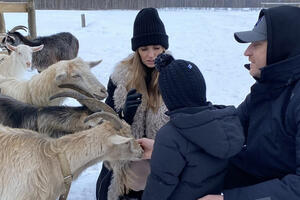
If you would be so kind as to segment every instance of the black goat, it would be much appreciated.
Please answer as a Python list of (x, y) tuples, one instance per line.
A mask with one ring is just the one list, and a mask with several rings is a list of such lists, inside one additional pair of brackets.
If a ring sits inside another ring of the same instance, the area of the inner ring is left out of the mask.
[(33, 130), (45, 134), (49, 135), (51, 137), (59, 137), (61, 136), (90, 128), (87, 124), (84, 123), (85, 118), (93, 113), (85, 106), (76, 107), (58, 106), (39, 107), (21, 102), (10, 97), (5, 95), (0, 94), (0, 123), (7, 126), (14, 128), (23, 128)]
[(7, 32), (7, 36), (5, 40), (1, 42), (5, 44), (5, 42), (9, 43), (12, 45), (16, 46), (20, 44), (25, 44), (29, 46), (38, 46), (42, 44), (45, 46), (41, 51), (33, 53), (32, 58), (32, 68), (36, 68), (40, 72), (44, 70), (49, 66), (61, 60), (70, 60), (76, 57), (78, 53), (79, 47), (79, 41), (75, 36), (68, 32), (63, 32), (48, 36), (38, 37), (32, 40), (30, 40), (25, 37), (20, 33), (15, 30), (19, 29), (26, 30), (24, 26), (18, 26)]

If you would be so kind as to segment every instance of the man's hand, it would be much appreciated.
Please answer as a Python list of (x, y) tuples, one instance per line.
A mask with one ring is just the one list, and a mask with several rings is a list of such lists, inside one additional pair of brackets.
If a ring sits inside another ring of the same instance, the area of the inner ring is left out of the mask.
[(199, 200), (224, 200), (224, 197), (221, 195), (207, 195), (203, 197), (198, 199)]
[(137, 142), (140, 144), (144, 151), (143, 158), (144, 159), (151, 159), (153, 149), (154, 141), (153, 139), (145, 138), (140, 138), (142, 139), (137, 139)]

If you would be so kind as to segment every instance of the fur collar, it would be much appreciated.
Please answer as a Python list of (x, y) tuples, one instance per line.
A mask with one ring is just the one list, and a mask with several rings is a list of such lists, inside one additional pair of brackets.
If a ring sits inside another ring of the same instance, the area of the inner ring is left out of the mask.
[[(169, 117), (165, 113), (167, 110), (166, 106), (163, 104), (159, 109), (157, 113), (155, 113), (150, 109), (147, 108), (147, 102), (142, 99), (142, 103), (138, 108), (134, 118), (133, 124), (131, 125), (133, 137), (138, 138), (145, 137), (154, 139), (157, 131), (166, 123), (169, 121)], [(122, 108), (125, 102), (127, 93), (126, 87), (126, 83), (133, 77), (129, 70), (130, 65), (126, 65), (121, 62), (117, 64), (111, 76), (111, 79), (116, 86), (116, 88), (113, 97), (115, 105), (115, 109), (118, 111)], [(134, 55), (132, 54), (123, 60), (129, 59)]]

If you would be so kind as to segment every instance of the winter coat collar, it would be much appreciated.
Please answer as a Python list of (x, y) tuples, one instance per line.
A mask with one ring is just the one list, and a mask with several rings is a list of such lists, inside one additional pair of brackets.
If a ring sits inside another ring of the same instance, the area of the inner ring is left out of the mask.
[(258, 80), (262, 83), (270, 84), (278, 86), (287, 85), (299, 79), (300, 79), (300, 55), (293, 57), (262, 68), (261, 73), (261, 78)]
[(277, 63), (262, 68), (261, 74), (261, 78), (257, 80), (257, 81), (251, 88), (251, 94), (255, 96), (259, 95), (262, 98), (275, 98), (282, 93), (283, 89), (284, 90), (291, 85), (295, 84), (296, 82), (300, 80), (300, 55), (293, 57)]

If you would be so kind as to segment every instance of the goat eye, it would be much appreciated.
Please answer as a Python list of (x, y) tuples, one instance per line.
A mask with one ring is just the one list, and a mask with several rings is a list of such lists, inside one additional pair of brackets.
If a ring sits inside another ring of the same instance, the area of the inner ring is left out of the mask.
[(82, 77), (78, 74), (74, 74), (76, 75), (72, 75), (72, 78), (80, 78)]

